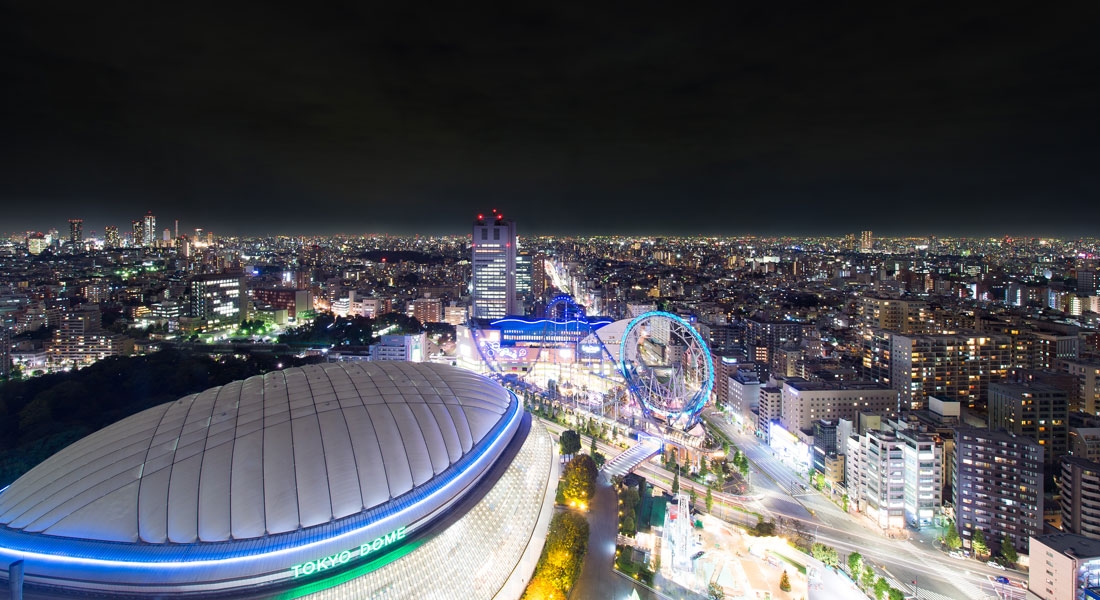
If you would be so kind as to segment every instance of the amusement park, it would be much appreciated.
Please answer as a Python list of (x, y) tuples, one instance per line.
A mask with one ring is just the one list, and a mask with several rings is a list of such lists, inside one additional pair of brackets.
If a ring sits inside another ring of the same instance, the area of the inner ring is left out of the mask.
[[(475, 320), (457, 329), (457, 365), (488, 375), (514, 391), (537, 415), (553, 415), (546, 428), (559, 435), (571, 427), (591, 435), (593, 457), (606, 450), (611, 458), (600, 470), (618, 489), (620, 508), (640, 499), (625, 521), (621, 509), (614, 564), (620, 573), (636, 567), (635, 580), (646, 572), (653, 590), (703, 597), (709, 586), (721, 585), (729, 591), (767, 590), (779, 581), (782, 565), (766, 563), (774, 550), (766, 546), (779, 538), (742, 536), (731, 523), (751, 530), (758, 525), (758, 516), (769, 512), (749, 493), (747, 461), (721, 476), (725, 455), (735, 453), (728, 437), (702, 419), (715, 386), (715, 368), (709, 346), (687, 317), (645, 306), (631, 307), (627, 318), (618, 320), (590, 315), (572, 296), (562, 293), (552, 299), (541, 316)], [(583, 589), (593, 597), (631, 597), (607, 586)], [(746, 562), (751, 552), (759, 555), (758, 566)], [(703, 557), (709, 547), (713, 556)]]
[(708, 344), (686, 318), (667, 312), (647, 309), (620, 320), (590, 315), (567, 294), (559, 294), (548, 303), (544, 315), (538, 318), (511, 316), (494, 320), (478, 320), (457, 329), (457, 349), (459, 365), (488, 375), (531, 396), (539, 396), (567, 410), (650, 434), (682, 450), (684, 460), (699, 457), (691, 455), (710, 450), (700, 416), (713, 391), (715, 372)]

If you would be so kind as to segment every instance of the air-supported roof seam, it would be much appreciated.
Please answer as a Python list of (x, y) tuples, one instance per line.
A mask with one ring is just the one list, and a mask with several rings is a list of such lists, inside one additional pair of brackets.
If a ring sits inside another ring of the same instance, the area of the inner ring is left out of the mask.
[[(451, 386), (449, 381), (445, 378), (440, 377), (441, 381), (447, 388), (451, 395), (455, 399), (459, 414), (461, 414), (466, 426), (466, 428), (470, 435), (471, 445), (471, 451), (479, 440), (474, 439), (474, 429), (471, 427), (469, 419), (465, 409), (465, 405), (461, 404), (460, 397)], [(460, 448), (465, 454), (466, 450), (462, 450), (462, 444), (461, 435), (459, 435), (459, 442)], [(452, 411), (448, 408), (447, 412), (453, 416)], [(446, 403), (443, 404), (446, 408)]]
[[(427, 437), (416, 413), (413, 409), (404, 393), (399, 389), (399, 394), (402, 398), (403, 403), (409, 411), (421, 434), (421, 439), (423, 443), (425, 454), (431, 467), (432, 477), (436, 476), (434, 465), (432, 459), (432, 453), (428, 443)], [(407, 441), (401, 445), (407, 449)], [(406, 458), (408, 458), (408, 454), (406, 450)], [(412, 471), (410, 462), (410, 473)], [(414, 488), (415, 486), (415, 476), (414, 478)]]
[[(390, 483), (388, 468), (381, 447), (381, 442), (377, 428), (364, 400), (358, 390), (358, 386), (355, 386), (356, 392), (360, 399), (363, 403), (365, 412), (367, 417), (367, 421), (370, 425), (378, 452), (379, 463), (381, 463), (387, 488), (387, 495), (389, 499), (395, 498), (394, 493)], [(361, 375), (365, 376), (373, 383), (373, 378), (367, 370), (357, 363), (356, 367), (360, 372)]]
[[(450, 466), (451, 462), (449, 453), (446, 447), (446, 441), (442, 433), (442, 428), (439, 423), (427, 402), (422, 402), (423, 412), (426, 412), (436, 426), (436, 431), (439, 438), (443, 445), (443, 451), (447, 456), (447, 466)], [(412, 407), (406, 401), (406, 405), (409, 406), (415, 420), (420, 428), (425, 447), (429, 461), (432, 465), (433, 477), (436, 475), (432, 451), (428, 444), (427, 435), (416, 412), (412, 410)]]
[(213, 400), (210, 404), (210, 412), (206, 418), (205, 436), (203, 439), (203, 450), (201, 454), (197, 476), (198, 481), (195, 493), (196, 498), (195, 507), (195, 540), (201, 540), (200, 531), (200, 514), (202, 511), (202, 476), (205, 464), (207, 445), (209, 442), (212, 417), (217, 406), (221, 394), (225, 392), (226, 388), (234, 382), (220, 386)]
[[(99, 464), (104, 457), (113, 452), (108, 452), (103, 456), (99, 457), (88, 462), (83, 466), (99, 465), (98, 467), (84, 474), (80, 477), (70, 482), (61, 488), (54, 494), (46, 496), (42, 496), (38, 501), (28, 506), (18, 515), (13, 516), (12, 521), (19, 519), (29, 511), (33, 510), (37, 507), (53, 499), (56, 494), (68, 490), (74, 485), (96, 475), (102, 471), (113, 466), (117, 461), (105, 464)], [(24, 528), (39, 520), (51, 511), (55, 510), (68, 500), (64, 500), (45, 511), (38, 517), (28, 522)], [(67, 466), (71, 464), (73, 460), (69, 459), (63, 466)], [(60, 476), (63, 476), (70, 471), (63, 471)], [(58, 468), (51, 471), (59, 471), (62, 469)], [(69, 500), (73, 497), (69, 495)], [(26, 501), (25, 499), (20, 502)]]
[[(409, 471), (411, 489), (415, 489), (417, 485), (415, 482), (415, 475), (412, 471), (412, 466), (407, 453), (404, 443), (394, 445), (395, 449), (399, 448), (405, 459), (405, 463)], [(382, 404), (390, 414), (392, 420), (400, 436), (400, 426), (398, 420), (390, 407), (390, 403), (384, 401)], [(385, 463), (384, 456), (383, 458), (383, 463)], [(391, 489), (391, 498), (393, 497)], [(377, 436), (377, 429), (376, 431), (376, 438)]]
[[(306, 381), (310, 396), (313, 401), (313, 416), (317, 425), (318, 439), (322, 449), (320, 453), (324, 465), (325, 483), (327, 487), (326, 494), (329, 498), (330, 508), (328, 522), (331, 522), (333, 518), (332, 495), (332, 485), (329, 479), (329, 474), (326, 454), (324, 450), (324, 431), (320, 424), (319, 413), (317, 403), (317, 397), (310, 382), (310, 377), (306, 376)], [(326, 371), (322, 367), (321, 371), (329, 383), (330, 390), (335, 392)], [(299, 513), (299, 521), (301, 521), (300, 517)]]
[[(168, 484), (166, 492), (166, 500), (170, 502), (173, 476), (179, 447), (179, 441), (188, 422), (190, 415), (202, 393), (202, 392), (194, 396), (191, 403), (188, 407), (180, 427), (180, 434), (176, 437), (172, 455), (172, 460), (167, 468), (170, 469), (168, 477)], [(171, 542), (171, 535), (170, 526), (166, 526), (166, 538)], [(197, 536), (197, 507), (196, 509), (196, 538)], [(222, 386), (216, 386), (219, 394)], [(167, 513), (171, 516), (171, 504)]]
[[(345, 426), (348, 436), (349, 444), (349, 448), (356, 475), (355, 482), (360, 494), (360, 511), (365, 510), (362, 487), (359, 475), (359, 467), (354, 445), (354, 441), (346, 417), (346, 413), (341, 404), (341, 410), (338, 411)], [(343, 363), (337, 363), (344, 375), (348, 380), (362, 404), (362, 399), (357, 390), (351, 377)], [(340, 398), (338, 394), (336, 400), (340, 405)], [(330, 491), (330, 504), (331, 502), (331, 489)]]
[[(149, 443), (146, 450), (146, 455), (142, 462), (142, 471), (139, 480), (137, 499), (138, 510), (135, 510), (135, 518), (137, 522), (137, 530), (139, 539), (142, 539), (141, 530), (141, 494), (144, 487), (144, 476), (145, 466), (150, 455), (153, 441), (157, 436), (163, 423), (164, 419), (167, 414), (175, 404), (173, 401), (165, 405), (165, 409), (158, 421), (153, 433), (149, 438)], [(167, 510), (165, 513), (165, 539), (167, 539)]]
[[(291, 463), (290, 467), (291, 473), (294, 479), (294, 507), (297, 515), (298, 525), (297, 529), (302, 529), (301, 516), (299, 508), (300, 502), (298, 496), (298, 484), (296, 470), (296, 456), (294, 444), (293, 415), (293, 411), (290, 400), (289, 385), (287, 382), (288, 428), (290, 439), (290, 447)], [(285, 383), (286, 379), (285, 371), (282, 372)], [(306, 377), (303, 372), (302, 377)]]
[(235, 454), (235, 446), (238, 438), (237, 434), (237, 430), (239, 426), (240, 411), (246, 379), (244, 379), (238, 388), (238, 392), (236, 404), (236, 412), (234, 419), (233, 437), (230, 443), (232, 444), (229, 454), (228, 463), (228, 486), (229, 494), (227, 499), (228, 505), (228, 539), (233, 540), (233, 500), (232, 496), (233, 482), (233, 458)]

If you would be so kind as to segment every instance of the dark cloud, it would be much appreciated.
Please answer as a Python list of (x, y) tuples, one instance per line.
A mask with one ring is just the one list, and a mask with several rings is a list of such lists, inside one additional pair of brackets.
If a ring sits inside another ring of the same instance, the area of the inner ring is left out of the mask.
[(1094, 72), (1100, 58), (1097, 12), (1089, 5), (904, 8), (892, 3), (843, 8), (824, 5), (801, 11), (751, 6), (705, 9), (575, 6), (506, 7), (491, 15), (460, 4), (432, 8), (420, 3), (273, 6), (58, 3), (32, 2), (0, 8), (0, 108), (0, 199), (5, 207), (5, 229), (44, 228), (80, 215), (94, 227), (135, 218), (147, 209), (190, 226), (241, 232), (396, 231), (459, 232), (474, 212), (492, 204), (509, 212), (527, 232), (836, 233), (869, 228), (886, 233), (1085, 233), (1100, 214), (1098, 191), (1100, 82)]

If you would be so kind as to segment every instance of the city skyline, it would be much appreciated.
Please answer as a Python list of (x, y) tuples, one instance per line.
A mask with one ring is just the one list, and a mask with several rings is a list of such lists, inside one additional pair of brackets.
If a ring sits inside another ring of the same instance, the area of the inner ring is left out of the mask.
[(660, 235), (843, 234), (869, 229), (877, 235), (1082, 236), (1100, 214), (1097, 177), (1100, 86), (1090, 72), (1100, 58), (1095, 15), (1034, 5), (986, 13), (973, 7), (917, 12), (890, 6), (815, 9), (787, 14), (759, 7), (623, 13), (592, 6), (577, 14), (564, 7), (514, 8), (507, 14), (479, 15), (464, 7), (418, 12), (406, 8), (345, 6), (329, 12), (223, 6), (215, 23), (199, 9), (21, 6), (6, 9), (0, 30), (6, 64), (0, 199), (6, 208), (4, 230), (40, 230), (82, 217), (87, 231), (126, 225), (147, 212), (227, 235), (278, 233), (307, 235), (349, 231), (440, 234), (460, 232), (472, 213), (494, 205), (522, 226), (521, 235), (614, 233)]

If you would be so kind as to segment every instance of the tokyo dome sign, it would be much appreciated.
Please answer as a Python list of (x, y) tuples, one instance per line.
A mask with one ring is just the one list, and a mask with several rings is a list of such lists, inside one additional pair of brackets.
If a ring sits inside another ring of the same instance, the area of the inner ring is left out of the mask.
[(355, 559), (363, 558), (405, 538), (406, 528), (402, 526), (396, 530), (357, 547), (291, 567), (295, 577), (304, 576), (339, 567)]

